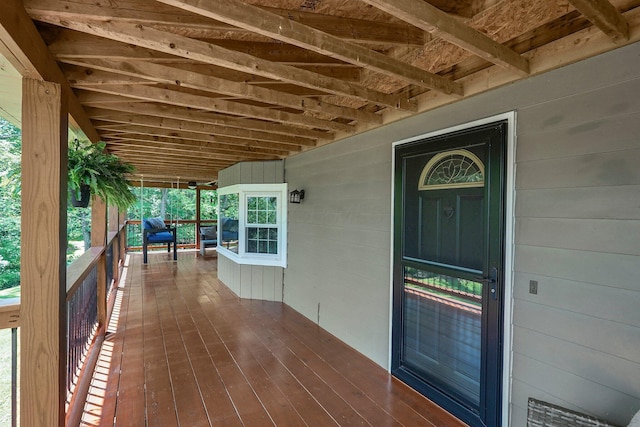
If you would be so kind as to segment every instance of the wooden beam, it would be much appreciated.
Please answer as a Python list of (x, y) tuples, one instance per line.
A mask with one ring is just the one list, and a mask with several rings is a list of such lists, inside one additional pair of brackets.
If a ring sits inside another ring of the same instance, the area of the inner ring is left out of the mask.
[(240, 27), (256, 33), (342, 60), (357, 65), (361, 65), (380, 73), (446, 94), (463, 95), (462, 86), (448, 79), (442, 77), (362, 46), (345, 41), (329, 34), (236, 0), (218, 0), (214, 2), (202, 2), (198, 0), (157, 0), (159, 2)]
[[(134, 45), (93, 35), (61, 28), (56, 34), (55, 39), (47, 46), (56, 59), (63, 61), (69, 59), (100, 59), (109, 58), (115, 60), (143, 60), (148, 62), (177, 64), (182, 63), (193, 63), (187, 58), (179, 57)], [(291, 65), (314, 65), (337, 66), (355, 68), (353, 65), (294, 46), (281, 43), (256, 42), (248, 44), (243, 41), (214, 39), (208, 42), (227, 49), (245, 53), (272, 62), (283, 63)]]
[(124, 126), (124, 130), (130, 125), (137, 125), (169, 130), (183, 131), (209, 135), (221, 135), (236, 138), (250, 140), (256, 142), (260, 141), (284, 144), (290, 144), (298, 146), (316, 146), (316, 139), (304, 138), (292, 136), (230, 127), (211, 124), (198, 123), (155, 116), (151, 116), (131, 114), (115, 114), (107, 110), (89, 109), (88, 112), (89, 116), (95, 118), (94, 125), (98, 130), (107, 129), (104, 125), (111, 122), (114, 126)]
[(125, 160), (130, 162), (135, 165), (137, 170), (141, 166), (161, 167), (170, 168), (168, 173), (165, 169), (165, 174), (170, 176), (177, 174), (174, 169), (183, 168), (218, 170), (236, 162), (235, 160), (223, 159), (212, 161), (206, 161), (192, 157), (176, 155), (169, 157), (159, 157), (153, 155), (151, 150), (147, 151), (138, 149), (128, 151), (123, 149), (118, 151), (117, 155)]
[(139, 169), (141, 173), (135, 175), (134, 177), (138, 179), (141, 177), (145, 179), (148, 177), (154, 179), (162, 179), (173, 178), (179, 176), (185, 181), (192, 180), (208, 182), (217, 179), (219, 169), (201, 170), (194, 171), (194, 168), (175, 169), (171, 175), (168, 175), (162, 167), (144, 167)]
[(629, 25), (627, 21), (621, 13), (607, 0), (569, 0), (570, 3), (591, 22), (615, 42), (618, 43), (628, 40), (630, 36)]
[(64, 426), (66, 393), (66, 254), (67, 146), (68, 113), (67, 98), (60, 84), (25, 78), (23, 82), (22, 159), (21, 282), (20, 383), (20, 424), (24, 426)]
[(76, 65), (113, 73), (117, 73), (136, 78), (142, 78), (161, 83), (173, 84), (198, 90), (237, 97), (250, 99), (264, 103), (278, 105), (301, 110), (309, 110), (332, 116), (343, 117), (365, 122), (381, 124), (382, 120), (381, 116), (351, 108), (342, 107), (308, 98), (304, 98), (282, 92), (249, 85), (167, 66), (139, 61), (123, 61), (95, 60), (79, 60), (73, 61)]
[(85, 85), (121, 85), (138, 84), (151, 85), (155, 84), (154, 82), (144, 78), (138, 77), (133, 77), (121, 74), (112, 73), (94, 69), (63, 64), (61, 67), (68, 81), (71, 85), (78, 83)]
[(234, 115), (308, 127), (351, 133), (355, 131), (353, 126), (327, 120), (318, 119), (300, 114), (294, 114), (262, 107), (258, 107), (235, 102), (212, 98), (205, 96), (188, 94), (161, 88), (142, 86), (85, 86), (75, 85), (75, 87), (93, 92), (103, 93), (137, 99), (146, 101), (157, 102), (166, 104)]
[[(262, 131), (277, 134), (297, 136), (316, 139), (329, 140), (335, 137), (333, 133), (310, 129), (250, 119), (242, 119), (209, 112), (203, 112), (181, 107), (149, 103), (122, 102), (120, 103), (97, 103), (93, 106), (98, 109), (115, 111), (120, 114), (127, 113), (143, 115), (147, 115), (210, 125), (226, 126), (232, 128)], [(97, 119), (101, 116), (93, 116)]]
[(168, 143), (164, 143), (153, 138), (144, 135), (136, 136), (134, 135), (119, 143), (111, 143), (109, 147), (110, 152), (117, 155), (124, 153), (129, 153), (139, 155), (143, 155), (148, 158), (151, 163), (161, 157), (168, 162), (172, 163), (179, 159), (187, 159), (207, 165), (222, 161), (243, 161), (247, 159), (258, 160), (282, 158), (279, 156), (270, 154), (252, 153), (245, 155), (230, 154), (222, 150), (214, 152), (194, 149), (190, 150), (180, 147), (184, 144)]
[(181, 147), (185, 150), (205, 151), (210, 154), (214, 150), (220, 150), (221, 154), (227, 151), (238, 156), (247, 155), (271, 155), (284, 156), (301, 151), (302, 146), (298, 146), (269, 142), (265, 142), (260, 144), (252, 143), (245, 139), (240, 139), (228, 137), (219, 137), (195, 133), (166, 131), (159, 129), (143, 127), (134, 127), (136, 128), (128, 129), (121, 133), (106, 133), (103, 135), (108, 144), (115, 143), (126, 140), (130, 138), (140, 138), (143, 136), (160, 139), (165, 138), (168, 143)]
[(98, 134), (92, 126), (82, 107), (75, 97), (64, 75), (57, 65), (55, 61), (23, 6), (21, 0), (3, 0), (3, 7), (0, 16), (0, 45), (4, 46), (3, 53), (8, 56), (7, 58), (23, 77), (39, 79), (60, 84), (64, 94), (68, 99), (68, 109), (72, 119), (73, 128), (80, 129), (91, 141), (95, 142), (99, 140)]
[[(159, 148), (165, 147), (170, 148), (179, 149), (185, 152), (190, 152), (194, 155), (214, 156), (218, 154), (228, 154), (240, 158), (243, 156), (255, 157), (266, 156), (285, 156), (293, 152), (300, 151), (301, 146), (296, 150), (294, 146), (287, 146), (286, 150), (269, 147), (261, 147), (250, 144), (245, 140), (240, 140), (233, 138), (216, 138), (212, 137), (208, 141), (203, 135), (201, 139), (185, 139), (180, 136), (174, 136), (172, 132), (164, 133), (161, 131), (150, 128), (145, 128), (141, 129), (133, 129), (128, 132), (111, 136), (105, 136), (108, 150), (124, 145), (122, 143), (128, 141), (145, 141), (156, 143)], [(274, 143), (266, 143), (270, 145)]]
[(330, 93), (335, 95), (351, 97), (383, 106), (411, 111), (415, 111), (415, 104), (402, 95), (391, 95), (372, 90), (353, 84), (294, 67), (270, 62), (239, 52), (223, 48), (219, 46), (139, 25), (120, 23), (94, 23), (88, 24), (63, 20), (45, 16), (37, 18), (52, 24), (86, 33), (140, 46), (145, 48), (243, 72), (254, 74)]
[[(91, 247), (105, 247), (107, 240), (107, 201), (103, 200), (99, 196), (92, 195), (91, 206)], [(100, 332), (106, 331), (107, 323), (107, 294), (106, 271), (107, 267), (106, 258), (106, 252), (102, 252), (96, 265), (97, 307), (97, 319)]]
[(491, 62), (516, 72), (520, 75), (528, 75), (529, 71), (528, 60), (517, 53), (480, 32), (462, 23), (423, 0), (363, 0), (363, 1), (451, 43), (461, 47)]
[[(34, 17), (49, 15), (68, 20), (89, 22), (90, 21), (121, 21), (165, 28), (174, 33), (196, 38), (206, 38), (219, 35), (220, 31), (247, 33), (245, 29), (155, 3), (148, 4), (119, 0), (117, 7), (105, 3), (53, 0), (24, 0), (25, 8)], [(346, 40), (384, 45), (419, 46), (425, 43), (425, 34), (419, 30), (399, 24), (380, 22), (329, 15), (268, 7), (260, 7), (264, 10), (318, 29)]]
[(377, 44), (405, 46), (422, 46), (427, 40), (428, 35), (416, 28), (398, 24), (360, 19), (349, 18), (342, 16), (328, 15), (315, 12), (306, 12), (297, 10), (257, 6), (264, 10), (276, 14), (284, 18), (292, 20), (348, 41), (357, 42), (367, 42)]

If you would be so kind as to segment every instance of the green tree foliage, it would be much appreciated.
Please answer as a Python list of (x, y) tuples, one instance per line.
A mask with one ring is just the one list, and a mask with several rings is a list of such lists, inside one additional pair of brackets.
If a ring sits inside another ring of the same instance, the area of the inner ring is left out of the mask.
[[(178, 224), (178, 243), (193, 243), (195, 239), (195, 227), (191, 225), (180, 226), (180, 222), (184, 220), (196, 220), (196, 191), (188, 189), (166, 188), (162, 189), (145, 187), (131, 188), (138, 200), (128, 210), (128, 219), (137, 220), (155, 217), (160, 217), (173, 224)], [(217, 192), (213, 190), (202, 190), (201, 195), (201, 219), (217, 220)], [(141, 246), (141, 231), (138, 227), (129, 234), (129, 246)]]
[(20, 197), (21, 183), (20, 177), (21, 147), (21, 137), (20, 130), (0, 117), (0, 150), (3, 154), (3, 160), (0, 165), (0, 289), (5, 289), (19, 285), (20, 279), (20, 217), (21, 201)]

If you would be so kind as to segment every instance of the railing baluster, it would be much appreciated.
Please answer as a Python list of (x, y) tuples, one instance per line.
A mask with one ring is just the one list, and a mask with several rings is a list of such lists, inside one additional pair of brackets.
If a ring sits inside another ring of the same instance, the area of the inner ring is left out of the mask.
[(97, 267), (93, 267), (91, 273), (86, 277), (68, 302), (68, 351), (67, 382), (67, 391), (70, 396), (74, 391), (79, 373), (82, 368), (83, 361), (87, 351), (92, 341), (97, 325)]
[(12, 427), (17, 427), (17, 359), (17, 328), (11, 328), (11, 345), (12, 349), (11, 364), (12, 362), (11, 371), (11, 423)]

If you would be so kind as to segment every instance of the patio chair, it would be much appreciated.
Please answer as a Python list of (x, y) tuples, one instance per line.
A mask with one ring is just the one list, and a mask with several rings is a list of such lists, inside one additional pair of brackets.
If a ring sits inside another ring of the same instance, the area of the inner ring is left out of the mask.
[(151, 218), (143, 220), (143, 261), (146, 265), (148, 261), (147, 251), (148, 253), (148, 245), (156, 243), (167, 243), (167, 252), (170, 252), (172, 242), (173, 244), (173, 259), (177, 261), (177, 241), (176, 228), (169, 225), (165, 225), (164, 220), (160, 217), (155, 218)]
[(205, 251), (207, 247), (217, 247), (217, 231), (216, 227), (200, 227), (200, 255), (205, 256)]

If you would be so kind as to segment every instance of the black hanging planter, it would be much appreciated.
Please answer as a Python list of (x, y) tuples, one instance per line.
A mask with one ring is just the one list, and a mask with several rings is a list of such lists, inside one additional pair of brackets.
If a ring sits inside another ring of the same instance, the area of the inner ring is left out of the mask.
[(79, 190), (75, 188), (70, 189), (71, 203), (73, 207), (85, 208), (89, 205), (90, 197), (91, 197), (90, 188), (88, 185), (81, 185)]

